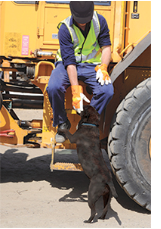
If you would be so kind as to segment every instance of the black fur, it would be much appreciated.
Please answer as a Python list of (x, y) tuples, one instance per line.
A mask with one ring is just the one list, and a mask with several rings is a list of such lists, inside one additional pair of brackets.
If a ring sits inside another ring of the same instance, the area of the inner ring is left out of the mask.
[[(91, 106), (84, 106), (84, 110), (81, 114), (81, 119), (78, 125), (78, 129), (73, 135), (67, 130), (63, 130), (66, 136), (70, 141), (72, 143), (76, 143), (77, 147), (77, 151), (79, 160), (85, 173), (90, 179), (90, 183), (88, 193), (88, 204), (91, 209), (91, 215), (89, 219), (83, 222), (90, 223), (94, 218), (96, 213), (95, 208), (95, 204), (101, 195), (103, 196), (104, 204), (104, 209), (100, 219), (104, 219), (106, 215), (108, 206), (107, 204), (109, 199), (110, 189), (113, 196), (117, 199), (117, 195), (112, 179), (112, 175), (107, 166), (104, 160), (101, 149), (100, 145), (99, 134), (99, 125), (100, 117), (97, 111)], [(96, 126), (90, 125), (84, 125), (84, 123), (90, 124), (94, 124)]]

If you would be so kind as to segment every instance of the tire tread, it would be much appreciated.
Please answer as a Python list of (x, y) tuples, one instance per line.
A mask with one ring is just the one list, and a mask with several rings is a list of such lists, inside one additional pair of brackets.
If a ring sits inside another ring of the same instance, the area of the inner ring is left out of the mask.
[(141, 107), (145, 100), (142, 95), (144, 93), (146, 97), (150, 99), (149, 91), (151, 88), (151, 78), (148, 78), (142, 82), (130, 92), (129, 93), (122, 102), (121, 102), (116, 111), (115, 117), (111, 126), (111, 131), (109, 135), (108, 144), (108, 151), (111, 167), (118, 181), (121, 186), (132, 199), (142, 206), (151, 211), (151, 207), (150, 202), (147, 197), (148, 196), (146, 192), (141, 194), (139, 189), (138, 191), (138, 186), (131, 182), (130, 177), (126, 170), (126, 166), (127, 160), (123, 154), (124, 147), (123, 143), (125, 139), (125, 135), (126, 129), (131, 122), (133, 116), (136, 111), (137, 113), (137, 106)]

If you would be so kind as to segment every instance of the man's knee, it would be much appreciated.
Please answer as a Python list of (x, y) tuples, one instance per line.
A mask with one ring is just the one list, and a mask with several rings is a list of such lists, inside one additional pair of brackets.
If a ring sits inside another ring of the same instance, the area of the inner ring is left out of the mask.
[(53, 95), (58, 93), (58, 90), (59, 92), (62, 86), (61, 80), (59, 78), (55, 73), (54, 71), (53, 71), (50, 77), (47, 88), (46, 89), (49, 95)]
[(104, 90), (103, 91), (105, 99), (106, 97), (107, 99), (107, 100), (113, 97), (114, 93), (114, 89), (112, 84), (107, 84), (109, 85), (104, 85)]
[(51, 84), (50, 80), (46, 89), (49, 95), (53, 95), (53, 94), (57, 93), (60, 88), (61, 87), (57, 84), (53, 82)]
[(114, 89), (112, 84), (109, 84), (109, 90), (108, 88), (107, 93), (110, 99), (111, 98), (112, 98), (114, 94)]

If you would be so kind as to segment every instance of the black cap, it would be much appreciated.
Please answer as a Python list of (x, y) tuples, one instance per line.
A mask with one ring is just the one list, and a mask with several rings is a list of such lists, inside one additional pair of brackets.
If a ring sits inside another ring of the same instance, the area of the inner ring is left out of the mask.
[(94, 8), (94, 2), (92, 1), (70, 1), (70, 7), (71, 13), (75, 21), (82, 24), (87, 23), (92, 20), (93, 16)]

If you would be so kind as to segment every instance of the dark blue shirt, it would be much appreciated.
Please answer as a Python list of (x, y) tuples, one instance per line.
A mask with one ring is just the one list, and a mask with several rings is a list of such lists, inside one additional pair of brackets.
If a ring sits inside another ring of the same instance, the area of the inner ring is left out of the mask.
[[(59, 30), (58, 36), (59, 40), (60, 47), (63, 64), (64, 64), (65, 68), (69, 65), (72, 64), (76, 65), (76, 61), (74, 53), (73, 45), (72, 41), (71, 36), (68, 29), (65, 24), (62, 24)], [(98, 14), (98, 18), (100, 23), (100, 34), (99, 34), (97, 39), (98, 39), (99, 46), (101, 47), (109, 45), (111, 45), (109, 30), (106, 20), (102, 15)], [(71, 15), (70, 25), (75, 24), (72, 16)], [(90, 23), (88, 23), (86, 31), (90, 32), (89, 31), (89, 29)], [(87, 34), (84, 34), (83, 31), (81, 31), (86, 38)]]

